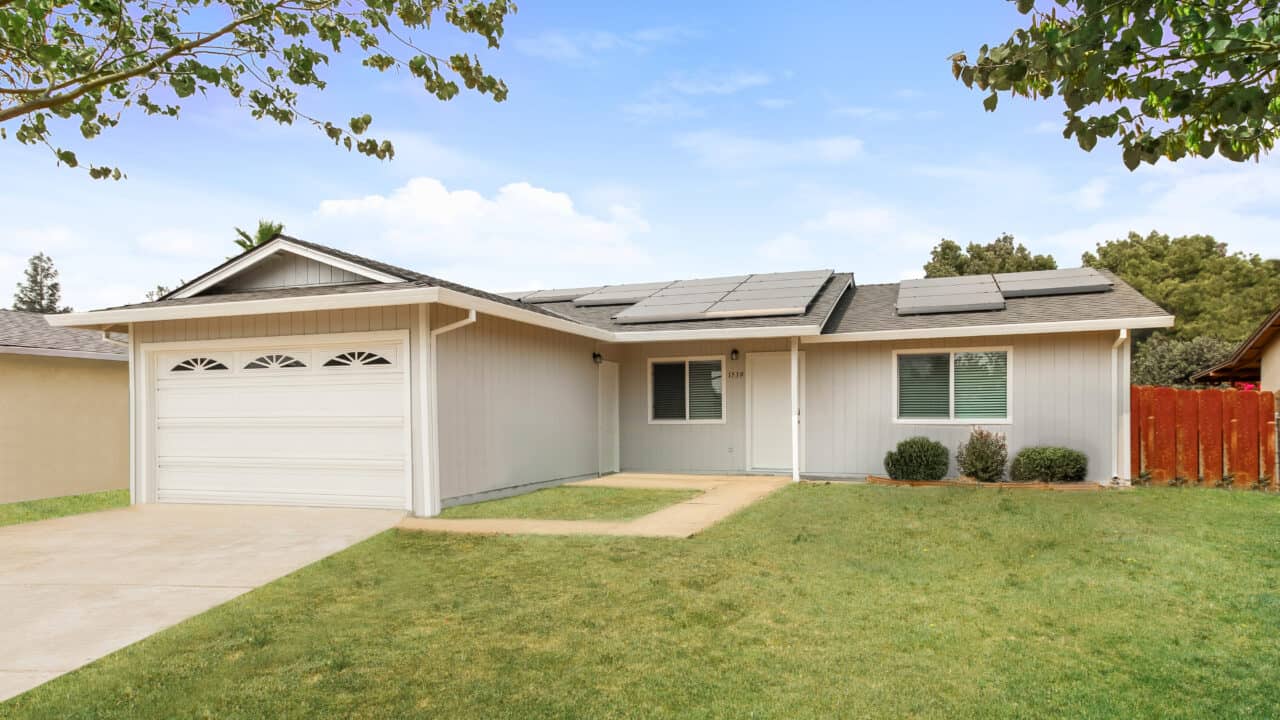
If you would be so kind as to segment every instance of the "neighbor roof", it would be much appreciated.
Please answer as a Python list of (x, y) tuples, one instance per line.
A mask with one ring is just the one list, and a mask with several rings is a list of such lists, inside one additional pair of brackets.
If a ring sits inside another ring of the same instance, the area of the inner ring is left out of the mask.
[(1241, 382), (1256, 382), (1260, 381), (1262, 356), (1267, 346), (1280, 336), (1280, 306), (1263, 321), (1247, 339), (1243, 341), (1225, 362), (1192, 376), (1192, 380), (1197, 381), (1211, 380)]
[(10, 310), (0, 310), (0, 353), (30, 354), (75, 357), (127, 360), (127, 345), (104, 339), (99, 331), (50, 326), (42, 314)]

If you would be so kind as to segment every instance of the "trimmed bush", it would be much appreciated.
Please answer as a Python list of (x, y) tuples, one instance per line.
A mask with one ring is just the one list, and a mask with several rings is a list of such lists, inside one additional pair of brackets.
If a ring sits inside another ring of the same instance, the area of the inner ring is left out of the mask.
[(884, 461), (885, 468), (891, 478), (907, 480), (940, 480), (945, 477), (949, 463), (949, 452), (943, 444), (922, 436), (917, 436), (901, 441), (897, 446), (896, 450), (887, 452)]
[(1080, 482), (1086, 479), (1087, 471), (1087, 458), (1084, 453), (1063, 447), (1040, 446), (1024, 448), (1016, 454), (1010, 468), (1011, 479), (1015, 482)]
[(961, 473), (982, 482), (998, 482), (1004, 479), (1008, 456), (1006, 440), (1003, 434), (996, 433), (975, 427), (968, 440), (960, 445), (957, 451), (957, 464)]

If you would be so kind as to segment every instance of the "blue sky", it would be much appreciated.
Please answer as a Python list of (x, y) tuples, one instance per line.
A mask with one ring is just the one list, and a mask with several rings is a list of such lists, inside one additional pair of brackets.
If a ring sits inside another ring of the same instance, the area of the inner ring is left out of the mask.
[[(394, 139), (398, 158), (386, 163), (336, 149), (314, 130), (255, 121), (222, 96), (188, 102), (179, 121), (134, 116), (99, 140), (78, 144), (72, 127), (58, 137), (86, 160), (123, 166), (130, 176), (120, 183), (95, 182), (54, 164), (46, 151), (0, 142), (0, 206), (7, 221), (0, 237), (0, 282), (16, 283), (27, 256), (42, 249), (61, 268), (65, 299), (81, 310), (136, 301), (153, 285), (193, 277), (233, 252), (233, 226), (252, 227), (260, 216), (284, 221), (289, 233), (488, 289), (503, 290), (828, 267), (855, 273), (859, 283), (890, 282), (917, 274), (938, 238), (985, 242), (1004, 232), (1071, 267), (1094, 244), (1134, 230), (1213, 234), (1235, 249), (1280, 256), (1280, 172), (1271, 156), (1258, 163), (1190, 160), (1127, 172), (1114, 148), (1101, 144), (1088, 155), (1060, 137), (1060, 103), (1005, 101), (996, 114), (982, 111), (980, 95), (951, 80), (948, 55), (1006, 37), (1022, 18), (1002, 0), (923, 3), (809, 3), (787, 11), (779, 4), (526, 2), (509, 23), (503, 49), (480, 56), (512, 89), (502, 105), (467, 93), (446, 104), (426, 96), (408, 77), (362, 70), (349, 58), (334, 58), (328, 90), (307, 99), (306, 110), (337, 121), (365, 111), (375, 116), (371, 134)], [(444, 53), (476, 44), (441, 26), (419, 41)]]

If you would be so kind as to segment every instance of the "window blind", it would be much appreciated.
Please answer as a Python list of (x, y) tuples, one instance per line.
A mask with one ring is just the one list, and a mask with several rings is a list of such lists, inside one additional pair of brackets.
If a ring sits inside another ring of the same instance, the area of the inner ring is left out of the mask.
[(948, 419), (950, 415), (950, 357), (948, 353), (936, 354), (898, 354), (898, 418)]
[(672, 363), (653, 363), (652, 368), (652, 418), (656, 420), (686, 420), (685, 362), (674, 362)]
[(1003, 351), (959, 352), (954, 355), (955, 411), (954, 417), (958, 419), (1002, 419), (1008, 417), (1007, 394), (1007, 353)]
[(723, 404), (723, 382), (721, 360), (695, 360), (688, 363), (689, 420), (722, 420)]

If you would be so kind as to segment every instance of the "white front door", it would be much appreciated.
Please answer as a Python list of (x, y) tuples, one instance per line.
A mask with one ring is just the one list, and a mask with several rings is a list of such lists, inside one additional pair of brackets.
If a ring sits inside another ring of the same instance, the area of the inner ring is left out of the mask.
[[(786, 352), (747, 353), (746, 360), (747, 390), (747, 425), (749, 456), (749, 468), (755, 470), (790, 470), (792, 462), (790, 353)], [(800, 388), (804, 387), (803, 366), (803, 352), (800, 356)]]
[(619, 377), (619, 367), (617, 363), (606, 361), (600, 364), (598, 409), (599, 417), (599, 470), (601, 474), (618, 472), (620, 468)]
[(188, 343), (150, 350), (154, 387), (154, 480), (156, 502), (247, 503), (392, 508), (408, 508), (411, 472), (407, 332)]

